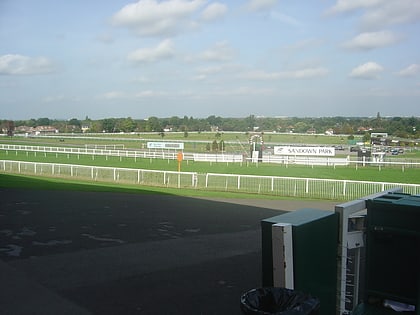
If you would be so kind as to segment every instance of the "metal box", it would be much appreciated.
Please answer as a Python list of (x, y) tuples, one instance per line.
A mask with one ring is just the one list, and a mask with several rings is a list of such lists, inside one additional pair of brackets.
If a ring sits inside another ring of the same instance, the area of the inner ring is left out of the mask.
[[(293, 268), (288, 268), (293, 270), (293, 289), (308, 293), (320, 299), (320, 315), (330, 315), (336, 313), (337, 265), (338, 227), (338, 214), (329, 211), (314, 209), (301, 209), (263, 220), (261, 223), (262, 231), (262, 266), (263, 286), (274, 286), (274, 269), (282, 266), (276, 262), (273, 263), (273, 257), (285, 255), (281, 252), (287, 253), (287, 249), (273, 247), (273, 225), (286, 227), (290, 224), (292, 231), (292, 238)], [(275, 238), (274, 243), (278, 241)], [(286, 281), (290, 282), (286, 277)]]
[(365, 297), (366, 301), (374, 299), (388, 299), (416, 306), (416, 314), (420, 314), (420, 196), (415, 196), (404, 194), (390, 194), (367, 201), (367, 205), (366, 270), (366, 280)]

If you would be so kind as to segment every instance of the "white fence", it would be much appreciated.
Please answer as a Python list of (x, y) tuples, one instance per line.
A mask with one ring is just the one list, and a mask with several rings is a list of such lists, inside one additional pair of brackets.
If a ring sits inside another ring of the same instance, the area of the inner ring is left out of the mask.
[[(347, 166), (353, 163), (356, 168), (360, 166), (374, 166), (380, 169), (383, 167), (400, 167), (404, 171), (405, 168), (420, 168), (420, 161), (416, 160), (407, 160), (401, 158), (383, 161), (371, 161), (365, 158), (352, 160), (348, 157), (344, 158), (331, 157), (291, 156), (268, 155), (263, 155), (259, 162), (268, 163), (290, 165), (327, 166)], [(73, 154), (98, 156), (116, 156), (120, 157), (156, 159), (176, 160), (178, 152), (175, 150), (163, 150), (159, 151), (143, 150), (126, 150), (110, 149), (88, 148), (62, 147), (37, 146), (0, 144), (0, 150), (9, 151), (23, 151), (30, 152), (55, 153)], [(252, 159), (246, 158), (242, 155), (238, 154), (191, 153), (183, 152), (183, 159), (188, 161), (223, 162), (231, 162), (240, 163), (244, 162), (251, 163)]]
[[(176, 160), (178, 152), (177, 150), (134, 150), (115, 149), (93, 148), (58, 147), (38, 146), (16, 145), (0, 144), (0, 150), (11, 151), (23, 151), (30, 152), (51, 153), (87, 155), (100, 156), (114, 156), (121, 157), (140, 158), (155, 159)], [(205, 154), (189, 153), (183, 152), (183, 160), (215, 162), (243, 162), (244, 160), (242, 155), (228, 154)]]
[(287, 164), (285, 165), (292, 164), (306, 165), (323, 166), (348, 166), (351, 162), (349, 157), (345, 158), (324, 157), (304, 156), (298, 156), (276, 155), (263, 155), (262, 160), (263, 163), (268, 163)]
[(313, 198), (337, 200), (351, 200), (396, 187), (402, 188), (403, 192), (411, 194), (420, 194), (420, 185), (395, 183), (342, 180), (331, 180), (325, 179), (243, 175), (209, 173), (201, 174), (193, 172), (180, 172), (108, 167), (89, 166), (69, 164), (43, 163), (4, 160), (0, 160), (0, 172), (53, 177), (71, 178), (83, 180), (109, 182), (138, 185), (221, 191), (271, 195), (301, 198)]

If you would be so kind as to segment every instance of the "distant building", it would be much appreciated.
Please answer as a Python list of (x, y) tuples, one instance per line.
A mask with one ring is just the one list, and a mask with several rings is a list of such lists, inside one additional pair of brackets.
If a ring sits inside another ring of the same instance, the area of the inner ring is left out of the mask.
[(57, 133), (60, 132), (55, 127), (49, 126), (39, 126), (35, 127), (23, 126), (18, 126), (20, 127), (16, 127), (15, 132), (18, 133), (23, 133), (35, 135), (41, 135)]
[(82, 132), (84, 133), (90, 130), (90, 125), (82, 125), (81, 128)]
[(37, 135), (41, 135), (57, 133), (60, 132), (55, 127), (49, 126), (38, 126), (34, 128), (34, 133)]
[(325, 135), (334, 135), (334, 130), (330, 128), (331, 129), (329, 129), (325, 131)]
[(363, 133), (374, 130), (370, 127), (365, 127), (361, 126), (360, 127), (359, 126), (357, 130), (359, 133)]

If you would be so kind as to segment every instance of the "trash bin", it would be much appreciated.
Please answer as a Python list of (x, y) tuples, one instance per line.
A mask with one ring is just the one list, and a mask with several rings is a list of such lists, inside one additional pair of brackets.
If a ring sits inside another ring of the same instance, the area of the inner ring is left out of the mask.
[(317, 315), (320, 306), (320, 302), (317, 298), (313, 297), (308, 294), (284, 288), (274, 287), (264, 287), (250, 290), (241, 296), (241, 310), (244, 315), (269, 315), (267, 314), (276, 315)]

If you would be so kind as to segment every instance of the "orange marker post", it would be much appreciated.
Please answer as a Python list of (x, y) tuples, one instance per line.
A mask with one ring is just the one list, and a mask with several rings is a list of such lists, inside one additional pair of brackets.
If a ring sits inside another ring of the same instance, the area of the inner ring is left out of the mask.
[(182, 152), (178, 152), (177, 156), (178, 166), (178, 172), (182, 171), (181, 170), (181, 163), (183, 159), (183, 154)]

